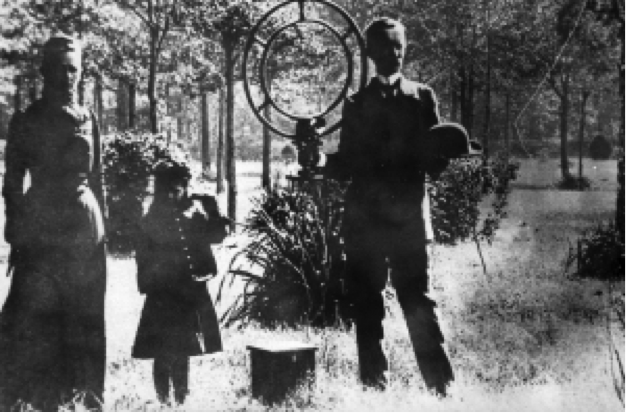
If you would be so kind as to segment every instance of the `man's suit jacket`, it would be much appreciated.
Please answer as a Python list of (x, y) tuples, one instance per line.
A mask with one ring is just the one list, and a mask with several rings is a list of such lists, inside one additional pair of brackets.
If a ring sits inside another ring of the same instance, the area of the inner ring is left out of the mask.
[(392, 87), (385, 86), (376, 77), (362, 90), (347, 98), (344, 103), (342, 125), (338, 152), (327, 156), (326, 175), (332, 178), (352, 181), (345, 198), (347, 214), (358, 208), (361, 216), (377, 222), (401, 225), (411, 222), (420, 221), (421, 226), (426, 226), (424, 215), (430, 211), (424, 211), (425, 193), (425, 174), (439, 171), (442, 166), (433, 161), (425, 146), (425, 138), (428, 130), (439, 122), (438, 104), (432, 89), (425, 85), (401, 77)]

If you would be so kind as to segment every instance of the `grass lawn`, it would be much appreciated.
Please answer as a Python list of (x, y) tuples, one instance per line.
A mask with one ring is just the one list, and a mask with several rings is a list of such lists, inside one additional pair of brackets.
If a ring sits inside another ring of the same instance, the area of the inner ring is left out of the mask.
[[(492, 246), (483, 246), (488, 272), (484, 274), (474, 244), (465, 244), (454, 247), (434, 246), (432, 253), (432, 294), (439, 304), (440, 318), (457, 378), (447, 399), (439, 400), (426, 392), (416, 366), (401, 312), (391, 289), (387, 294), (388, 312), (385, 322), (385, 346), (391, 366), (390, 387), (384, 392), (364, 390), (357, 382), (356, 350), (354, 332), (342, 329), (320, 330), (305, 329), (269, 331), (252, 326), (241, 330), (227, 329), (222, 331), (225, 349), (222, 354), (193, 358), (191, 374), (191, 395), (186, 404), (176, 409), (182, 411), (256, 411), (269, 409), (250, 397), (250, 365), (246, 345), (265, 340), (297, 339), (318, 345), (316, 387), (311, 391), (302, 391), (273, 410), (341, 411), (624, 411), (615, 393), (611, 377), (606, 316), (607, 286), (601, 282), (572, 280), (564, 276), (564, 261), (579, 232), (598, 221), (611, 218), (615, 208), (615, 162), (589, 164), (586, 170), (597, 170), (594, 191), (568, 192), (549, 189), (548, 183), (555, 180), (540, 173), (542, 167), (551, 171), (556, 165), (540, 165), (535, 161), (524, 161), (509, 207), (509, 215)], [(136, 288), (134, 261), (111, 258), (107, 310), (108, 352), (106, 411), (165, 411), (173, 409), (157, 403), (152, 384), (151, 362), (131, 359), (130, 352), (143, 301)], [(251, 203), (245, 199), (258, 192), (257, 166), (249, 164), (238, 169), (246, 172), (239, 182), (240, 203), (239, 220), (243, 218)], [(236, 233), (215, 249), (221, 272), (226, 271), (230, 257), (246, 239)], [(617, 337), (622, 358), (624, 353), (624, 333), (620, 330)], [(219, 278), (209, 284), (210, 292), (215, 293)], [(0, 283), (0, 293), (8, 287), (3, 279)], [(0, 245), (3, 260), (6, 246)]]

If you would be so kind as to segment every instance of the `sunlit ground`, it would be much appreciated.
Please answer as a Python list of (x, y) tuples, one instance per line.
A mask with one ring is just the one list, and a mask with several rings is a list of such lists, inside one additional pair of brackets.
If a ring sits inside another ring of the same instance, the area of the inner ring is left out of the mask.
[[(342, 330), (291, 330), (269, 331), (254, 327), (222, 330), (225, 351), (217, 355), (194, 358), (191, 373), (191, 397), (177, 410), (196, 411), (256, 411), (269, 409), (251, 397), (249, 356), (244, 346), (262, 340), (298, 339), (318, 345), (315, 389), (302, 391), (273, 410), (396, 411), (624, 411), (613, 389), (606, 318), (607, 288), (602, 282), (571, 280), (564, 276), (564, 260), (579, 231), (597, 221), (611, 218), (615, 207), (615, 161), (595, 164), (601, 188), (586, 192), (559, 192), (547, 189), (535, 190), (516, 189), (512, 194), (509, 217), (492, 246), (483, 245), (487, 268), (484, 274), (474, 244), (466, 244), (451, 248), (435, 247), (432, 256), (432, 294), (439, 303), (442, 325), (457, 378), (447, 399), (439, 400), (426, 392), (416, 366), (400, 310), (391, 291), (387, 294), (389, 310), (385, 323), (385, 347), (390, 360), (391, 382), (386, 392), (366, 391), (357, 382), (356, 350), (353, 332)], [(111, 259), (107, 309), (108, 353), (108, 371), (105, 409), (109, 411), (153, 411), (174, 409), (157, 403), (152, 384), (150, 361), (133, 360), (129, 355), (144, 298), (137, 293), (134, 261)], [(246, 239), (236, 233), (215, 250), (222, 274), (226, 271), (230, 257)], [(240, 182), (240, 198), (256, 193), (259, 179), (254, 172), (259, 165), (241, 164), (239, 170), (249, 172)], [(524, 163), (518, 183), (537, 182), (539, 164)], [(624, 335), (620, 329), (618, 340), (622, 358), (624, 351)], [(209, 284), (214, 297), (220, 277)], [(242, 218), (250, 203), (243, 201), (239, 213)]]

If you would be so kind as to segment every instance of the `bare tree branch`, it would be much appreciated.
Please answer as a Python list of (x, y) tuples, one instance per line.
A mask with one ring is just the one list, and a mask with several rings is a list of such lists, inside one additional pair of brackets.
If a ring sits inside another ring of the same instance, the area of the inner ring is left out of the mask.
[(151, 28), (153, 24), (147, 17), (140, 13), (136, 6), (127, 1), (124, 1), (120, 3), (121, 7), (126, 8), (133, 12), (136, 15), (150, 28)]
[(550, 74), (549, 78), (548, 76), (548, 82), (551, 87), (557, 96), (562, 99), (563, 98), (563, 94), (561, 90), (560, 90), (557, 82), (553, 74)]
[[(156, 51), (159, 55), (162, 49), (163, 42), (165, 38), (168, 33), (170, 25), (170, 18), (166, 18), (164, 26), (163, 28), (160, 32), (160, 36), (158, 33), (157, 36), (157, 42)], [(157, 33), (159, 32), (157, 29)]]

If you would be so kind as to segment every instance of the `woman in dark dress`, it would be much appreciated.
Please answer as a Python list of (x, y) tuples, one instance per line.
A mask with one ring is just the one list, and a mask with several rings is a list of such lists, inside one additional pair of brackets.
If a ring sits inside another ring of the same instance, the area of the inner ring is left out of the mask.
[(190, 176), (189, 170), (184, 163), (170, 162), (159, 165), (155, 172), (155, 198), (146, 215), (142, 218), (136, 252), (138, 271), (138, 283), (140, 292), (147, 295), (132, 353), (133, 357), (143, 359), (154, 359), (153, 377), (158, 399), (168, 404), (171, 380), (175, 403), (183, 404), (188, 393), (189, 357), (221, 351), (222, 347), (218, 321), (206, 284), (207, 278), (217, 273), (217, 266), (209, 244), (220, 243), (226, 235), (227, 221), (220, 216), (214, 197), (204, 197), (200, 200), (191, 200), (187, 193), (187, 186)]
[[(0, 410), (14, 408), (21, 402), (49, 411), (81, 394), (87, 407), (99, 407), (103, 396), (105, 369), (105, 333), (104, 310), (106, 279), (106, 265), (103, 218), (101, 213), (100, 144), (96, 123), (92, 114), (77, 102), (77, 85), (81, 75), (81, 51), (76, 39), (62, 35), (51, 37), (45, 45), (41, 72), (44, 78), (42, 98), (31, 104), (24, 113), (18, 112), (12, 118), (6, 150), (6, 168), (2, 193), (5, 199), (6, 211), (5, 237), (11, 248), (9, 267), (12, 274), (12, 285), (0, 317)], [(30, 176), (30, 187), (24, 191), (26, 173)]]

